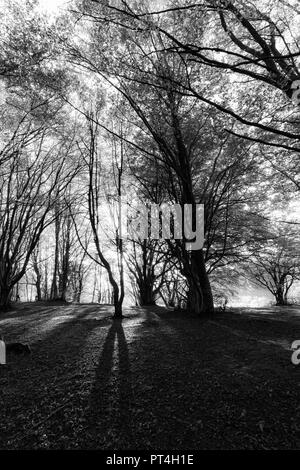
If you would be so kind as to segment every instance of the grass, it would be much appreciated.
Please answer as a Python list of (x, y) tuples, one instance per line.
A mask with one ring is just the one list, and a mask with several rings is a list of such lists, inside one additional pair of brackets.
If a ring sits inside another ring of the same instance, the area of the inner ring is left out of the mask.
[(112, 321), (112, 307), (93, 305), (20, 304), (11, 312), (0, 315), (0, 331), (7, 341), (22, 341), (31, 344), (32, 354), (26, 357), (10, 356), (6, 366), (0, 366), (0, 449), (104, 449), (187, 450), (210, 449), (300, 449), (300, 367), (292, 365), (290, 346), (295, 339), (300, 339), (300, 309), (235, 311), (216, 315), (214, 319), (201, 320), (195, 317), (158, 308), (137, 308), (125, 310), (124, 321)]

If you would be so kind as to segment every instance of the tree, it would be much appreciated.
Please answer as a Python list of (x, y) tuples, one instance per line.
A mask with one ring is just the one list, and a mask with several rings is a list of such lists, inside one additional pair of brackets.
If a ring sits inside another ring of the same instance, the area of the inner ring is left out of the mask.
[(134, 288), (134, 294), (138, 305), (143, 306), (155, 305), (166, 279), (167, 272), (171, 269), (166, 249), (160, 241), (144, 239), (142, 240), (133, 240), (128, 251), (127, 260), (127, 264)]
[(35, 283), (37, 295), (36, 296), (37, 301), (41, 301), (43, 296), (42, 293), (42, 275), (40, 267), (41, 260), (40, 259), (39, 246), (38, 244), (36, 248), (32, 253), (32, 264), (33, 270), (35, 274)]
[[(38, 244), (39, 240), (44, 229), (55, 220), (52, 210), (57, 200), (65, 193), (66, 189), (78, 171), (79, 167), (73, 159), (72, 163), (64, 144), (55, 145), (45, 128), (38, 128), (29, 144), (27, 139), (20, 139), (20, 130), (15, 135), (11, 151), (6, 160), (0, 167), (0, 209), (1, 213), (0, 224), (0, 308), (4, 309), (9, 306), (12, 289), (24, 275), (31, 257)], [(29, 121), (27, 131), (27, 136), (31, 134), (32, 129)]]
[[(67, 88), (68, 74), (65, 68), (61, 66), (60, 60), (56, 60), (62, 55), (62, 47), (61, 36), (57, 34), (58, 28), (62, 31), (63, 18), (59, 19), (52, 24), (46, 16), (40, 12), (38, 2), (34, 0), (23, 2), (19, 1), (11, 2), (4, 0), (0, 14), (1, 22), (0, 30), (1, 34), (0, 77), (6, 89), (16, 91), (25, 98), (29, 96), (33, 99), (38, 99), (53, 96), (53, 89), (61, 92)], [(64, 29), (68, 28), (65, 22)]]
[[(101, 162), (98, 150), (99, 128), (92, 112), (86, 118), (86, 123), (88, 128), (89, 138), (88, 144), (84, 139), (82, 142), (84, 148), (80, 148), (80, 153), (86, 165), (87, 173), (87, 200), (88, 219), (93, 236), (94, 246), (96, 250), (96, 256), (92, 255), (89, 249), (83, 247), (77, 227), (77, 232), (79, 240), (87, 255), (96, 263), (101, 266), (106, 270), (112, 290), (113, 302), (115, 311), (114, 318), (122, 318), (122, 306), (125, 294), (124, 283), (123, 258), (123, 245), (122, 236), (120, 233), (121, 226), (119, 222), (122, 215), (118, 214), (118, 221), (114, 236), (115, 245), (117, 249), (117, 258), (119, 278), (117, 281), (108, 257), (105, 254), (101, 241), (101, 224), (102, 222), (100, 218), (101, 196), (103, 197), (104, 193), (103, 175), (101, 173)], [(121, 153), (121, 166), (116, 168), (118, 173), (117, 192), (118, 199), (121, 195), (122, 173), (123, 162)], [(102, 195), (100, 189), (103, 188)]]
[[(89, 3), (89, 7), (80, 12), (97, 23), (109, 22), (121, 31), (121, 38), (161, 35), (161, 49), (167, 52), (171, 57), (178, 56), (185, 68), (186, 81), (179, 80), (175, 77), (167, 77), (175, 82), (182, 93), (187, 94), (227, 115), (237, 128), (233, 130), (230, 124), (226, 127), (226, 131), (240, 137), (274, 149), (282, 149), (300, 153), (297, 111), (289, 99), (295, 95), (299, 97), (299, 90), (294, 90), (300, 76), (297, 60), (300, 54), (298, 42), (292, 32), (298, 27), (297, 3), (293, 1), (258, 2), (236, 2), (229, 0), (194, 2), (167, 2), (165, 7), (151, 9), (145, 4), (139, 4), (134, 1), (124, 1), (114, 4), (97, 0)], [(202, 80), (193, 80), (196, 73), (199, 79), (208, 70), (212, 73), (218, 72), (220, 85), (217, 93), (211, 93), (211, 86), (202, 86)], [(95, 13), (94, 4), (101, 5), (101, 10)], [(234, 100), (228, 100), (228, 94), (233, 92)], [(247, 106), (238, 106), (238, 102), (247, 104)], [(234, 77), (229, 81), (229, 72)], [(285, 21), (280, 15), (284, 11)], [(279, 103), (275, 110), (273, 103)], [(281, 166), (276, 165), (276, 169), (280, 170)], [(270, 102), (273, 106), (270, 113)], [(284, 174), (289, 175), (288, 169)]]
[(283, 306), (288, 304), (288, 294), (295, 281), (300, 279), (299, 241), (298, 236), (294, 233), (288, 235), (281, 230), (281, 234), (271, 243), (265, 244), (264, 248), (252, 257), (252, 263), (250, 263), (250, 271), (256, 283), (268, 289), (274, 297), (278, 306)]
[[(157, 158), (165, 158), (166, 146), (161, 134), (166, 131), (160, 121), (157, 128), (143, 107), (143, 95), (153, 107), (152, 96), (163, 95), (165, 88), (173, 89), (176, 96), (192, 96), (197, 100), (228, 116), (223, 126), (227, 132), (255, 144), (256, 155), (263, 156), (279, 174), (299, 188), (297, 160), (291, 151), (299, 153), (298, 110), (291, 109), (292, 84), (299, 78), (297, 59), (299, 55), (299, 46), (290, 33), (295, 20), (295, 3), (278, 0), (275, 8), (265, 1), (260, 8), (254, 3), (225, 1), (196, 3), (167, 2), (166, 6), (155, 9), (133, 1), (110, 3), (99, 1), (85, 3), (84, 8), (80, 8), (80, 14), (92, 21), (98, 33), (92, 41), (94, 55), (87, 55), (85, 50), (76, 58), (87, 68), (106, 78), (112, 76), (119, 79), (118, 88), (127, 98), (132, 107), (143, 123), (143, 130), (151, 134), (161, 153)], [(223, 173), (214, 172), (216, 186), (212, 191), (210, 201), (218, 201), (218, 196), (223, 193), (216, 212), (212, 207), (208, 209), (206, 232), (208, 236), (205, 254), (205, 259), (209, 272), (230, 263), (239, 261), (243, 256), (242, 247), (251, 240), (246, 233), (247, 223), (251, 223), (252, 235), (260, 216), (253, 217), (253, 207), (245, 213), (244, 209), (232, 201), (241, 200), (241, 190), (235, 191), (238, 178), (242, 176), (242, 166), (237, 166), (237, 179), (229, 182), (229, 175), (235, 173), (229, 168)], [(180, 63), (185, 73), (169, 73), (166, 63)], [(111, 61), (105, 60), (105, 53), (96, 47), (102, 39), (111, 53)], [(227, 93), (232, 91), (232, 83), (236, 83), (234, 99), (228, 99)], [(280, 17), (279, 8), (283, 8), (288, 21), (284, 22)], [(153, 157), (153, 145), (147, 147), (148, 153), (145, 158)], [(237, 228), (241, 220), (245, 223), (240, 234)], [(121, 43), (122, 57), (118, 54), (117, 41)], [(152, 115), (159, 116), (162, 110), (157, 107)], [(237, 80), (228, 80), (228, 71), (235, 76)], [(144, 146), (135, 138), (135, 148)], [(114, 39), (114, 48), (110, 48), (112, 35)], [(224, 182), (227, 178), (227, 182), (218, 187), (218, 181)], [(243, 195), (245, 206), (248, 196)], [(274, 100), (278, 105), (274, 113)], [(217, 25), (212, 32), (211, 24)], [(107, 35), (107, 24), (111, 26)], [(158, 92), (152, 94), (154, 87)], [(220, 82), (216, 87), (216, 79)]]

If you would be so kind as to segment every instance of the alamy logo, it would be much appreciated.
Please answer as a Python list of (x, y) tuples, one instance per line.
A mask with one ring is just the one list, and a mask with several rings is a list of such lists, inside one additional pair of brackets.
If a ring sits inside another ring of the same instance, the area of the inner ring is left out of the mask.
[(291, 362), (295, 365), (299, 365), (300, 363), (300, 340), (296, 340), (292, 343), (291, 347), (291, 351), (292, 349), (293, 351), (291, 358)]
[(179, 204), (171, 204), (165, 203), (160, 205), (156, 204), (143, 204), (141, 203), (134, 205), (127, 203), (122, 197), (118, 204), (107, 204), (106, 213), (118, 219), (119, 233), (119, 238), (123, 239), (144, 240), (142, 239), (165, 240), (184, 240), (187, 251), (203, 249), (204, 239), (204, 204), (185, 204), (182, 206)]
[(4, 341), (0, 340), (0, 364), (1, 364), (5, 365), (6, 363), (6, 346)]

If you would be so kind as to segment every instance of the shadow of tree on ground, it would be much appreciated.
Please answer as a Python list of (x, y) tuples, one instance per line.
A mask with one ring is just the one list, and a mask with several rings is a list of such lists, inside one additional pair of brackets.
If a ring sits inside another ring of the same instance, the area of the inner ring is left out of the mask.
[[(131, 376), (128, 347), (121, 320), (114, 320), (106, 337), (105, 341), (96, 371), (95, 380), (91, 393), (89, 403), (89, 408), (87, 412), (88, 418), (88, 431), (91, 436), (91, 447), (94, 447), (93, 441), (106, 440), (103, 444), (107, 447), (115, 445), (116, 441), (123, 442), (132, 442), (132, 419), (131, 415), (132, 405), (132, 389)], [(111, 436), (112, 443), (108, 442)]]

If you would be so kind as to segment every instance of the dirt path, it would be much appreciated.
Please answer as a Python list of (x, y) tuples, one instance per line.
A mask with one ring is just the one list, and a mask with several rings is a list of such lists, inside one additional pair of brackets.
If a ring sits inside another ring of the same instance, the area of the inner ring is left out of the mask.
[(8, 365), (0, 368), (0, 449), (55, 449), (171, 449), (245, 449), (300, 448), (300, 367), (291, 365), (289, 345), (296, 339), (300, 339), (300, 321), (260, 317), (256, 315), (222, 314), (210, 321), (165, 311), (159, 308), (126, 310), (123, 322), (113, 322), (111, 318), (112, 310), (109, 306), (83, 305), (54, 306), (48, 305), (19, 305), (17, 310), (0, 318), (0, 331), (8, 341), (19, 340), (31, 343), (33, 354), (28, 358), (11, 358)]

